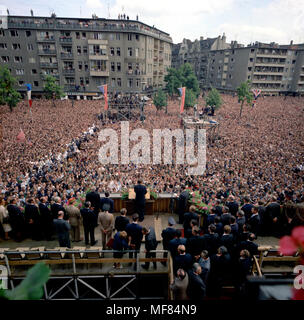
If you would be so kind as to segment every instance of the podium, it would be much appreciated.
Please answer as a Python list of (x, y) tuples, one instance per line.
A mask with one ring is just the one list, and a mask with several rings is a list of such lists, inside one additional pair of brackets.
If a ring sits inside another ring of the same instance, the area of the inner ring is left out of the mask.
[[(129, 191), (128, 199), (131, 200), (135, 200), (136, 196), (136, 192), (135, 194), (134, 188), (130, 188)], [(150, 190), (148, 187), (145, 197), (146, 200), (150, 200)]]

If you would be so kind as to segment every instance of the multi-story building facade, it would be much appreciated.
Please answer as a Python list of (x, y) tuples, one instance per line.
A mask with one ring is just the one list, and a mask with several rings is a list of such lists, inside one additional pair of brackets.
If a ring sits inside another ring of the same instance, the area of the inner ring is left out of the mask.
[(172, 54), (172, 65), (174, 68), (178, 68), (182, 65), (187, 62), (191, 64), (199, 82), (201, 88), (205, 88), (208, 87), (208, 74), (210, 58), (210, 55), (213, 50), (223, 50), (231, 46), (227, 43), (225, 35), (215, 38), (209, 38), (205, 39), (201, 36), (200, 40), (191, 41), (184, 38), (183, 42), (175, 45), (173, 45)]
[(303, 75), (304, 67), (304, 45), (279, 45), (274, 43), (268, 44), (258, 43), (239, 48), (232, 46), (228, 49), (224, 50), (216, 50), (211, 53), (209, 68), (209, 85), (222, 90), (228, 90), (235, 91), (242, 81), (250, 80), (253, 88), (261, 89), (264, 94), (276, 94), (293, 92), (296, 93), (304, 93), (304, 79)]
[(108, 83), (110, 92), (140, 93), (150, 87), (162, 87), (164, 83), (164, 77), (171, 64), (172, 38), (168, 34), (138, 21), (126, 20), (113, 20), (94, 18), (90, 19), (24, 16), (0, 16), (0, 65), (7, 65), (11, 72), (18, 80), (18, 90), (25, 91), (25, 83), (32, 83), (33, 95), (42, 93), (46, 75), (53, 75), (64, 89), (67, 94), (85, 96), (95, 95), (98, 91), (97, 86)]

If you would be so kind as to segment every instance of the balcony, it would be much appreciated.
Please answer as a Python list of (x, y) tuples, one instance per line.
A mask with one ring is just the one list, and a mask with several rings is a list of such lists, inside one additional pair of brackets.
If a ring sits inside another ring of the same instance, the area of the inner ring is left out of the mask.
[(126, 76), (127, 75), (131, 76), (129, 75), (137, 76), (142, 75), (146, 75), (146, 72), (138, 70), (129, 70), (126, 72)]
[(49, 43), (50, 42), (55, 42), (55, 40), (54, 36), (42, 37), (38, 37), (37, 35), (37, 42)]
[(62, 74), (65, 75), (74, 75), (75, 73), (75, 69), (65, 69), (65, 67), (62, 71)]
[(58, 67), (58, 63), (56, 62), (52, 63), (46, 62), (40, 62), (40, 67), (43, 68), (56, 68)]
[(72, 60), (73, 60), (73, 53), (69, 52), (71, 53), (65, 52), (61, 52), (61, 59)]
[(264, 79), (253, 79), (252, 81), (253, 85), (255, 83), (272, 83), (277, 84), (275, 83), (280, 83), (283, 81), (281, 80), (274, 80), (266, 79), (268, 80)]
[(97, 52), (90, 52), (89, 55), (89, 60), (109, 60), (109, 59), (108, 55), (101, 54)]
[(283, 70), (281, 71), (255, 71), (252, 73), (259, 75), (283, 75), (284, 71)]
[(55, 49), (38, 49), (38, 55), (57, 55), (57, 53)]
[(47, 76), (51, 76), (55, 78), (57, 81), (59, 78), (59, 74), (48, 74), (41, 72), (40, 73), (40, 74), (43, 80), (45, 80)]
[(74, 84), (65, 84), (64, 86), (64, 90), (65, 92), (69, 91), (72, 92), (76, 92), (76, 85)]
[(109, 77), (109, 71), (104, 70), (104, 71), (96, 69), (91, 69), (90, 72), (90, 76), (103, 77)]
[(67, 44), (72, 44), (72, 37), (60, 37), (59, 40), (60, 43)]

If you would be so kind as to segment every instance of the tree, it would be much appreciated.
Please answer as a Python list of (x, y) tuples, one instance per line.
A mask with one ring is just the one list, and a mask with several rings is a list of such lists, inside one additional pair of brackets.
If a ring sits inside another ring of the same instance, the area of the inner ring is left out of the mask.
[(9, 69), (5, 66), (6, 67), (0, 67), (0, 105), (8, 105), (10, 109), (11, 113), (13, 109), (20, 101), (21, 97), (20, 93), (15, 90), (14, 87), (16, 83), (17, 82), (15, 78), (11, 76)]
[(44, 88), (45, 95), (47, 99), (58, 99), (65, 96), (65, 95), (61, 86), (56, 83), (56, 79), (52, 76), (51, 75), (47, 75), (45, 79), (46, 82)]
[(195, 94), (192, 89), (186, 89), (185, 100), (185, 105), (184, 105), (186, 109), (188, 109), (194, 106), (197, 102), (197, 98)]
[(251, 91), (250, 90), (250, 82), (248, 79), (246, 82), (242, 82), (238, 88), (237, 87), (237, 92), (239, 103), (241, 103), (240, 110), (240, 119), (242, 114), (243, 108), (243, 106), (246, 101), (249, 105), (252, 103), (253, 99), (253, 95)]
[(167, 96), (165, 92), (163, 90), (159, 89), (157, 93), (155, 94), (153, 98), (153, 102), (158, 111), (162, 109), (163, 107), (167, 107)]
[(205, 100), (206, 100), (206, 105), (213, 106), (217, 109), (221, 106), (222, 102), (221, 97), (217, 89), (213, 88), (212, 88)]
[(191, 89), (197, 98), (198, 97), (200, 90), (198, 81), (193, 71), (192, 66), (188, 63), (187, 63), (183, 65), (178, 69), (172, 68), (168, 69), (168, 74), (165, 76), (166, 88), (170, 96), (173, 96), (174, 93), (178, 93), (178, 88), (182, 87), (186, 87), (187, 90)]

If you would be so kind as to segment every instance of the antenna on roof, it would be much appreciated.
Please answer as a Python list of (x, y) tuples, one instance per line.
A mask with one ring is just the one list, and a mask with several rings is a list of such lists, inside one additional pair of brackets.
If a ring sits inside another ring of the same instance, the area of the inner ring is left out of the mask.
[(32, 8), (30, 11), (32, 18), (34, 16)]

